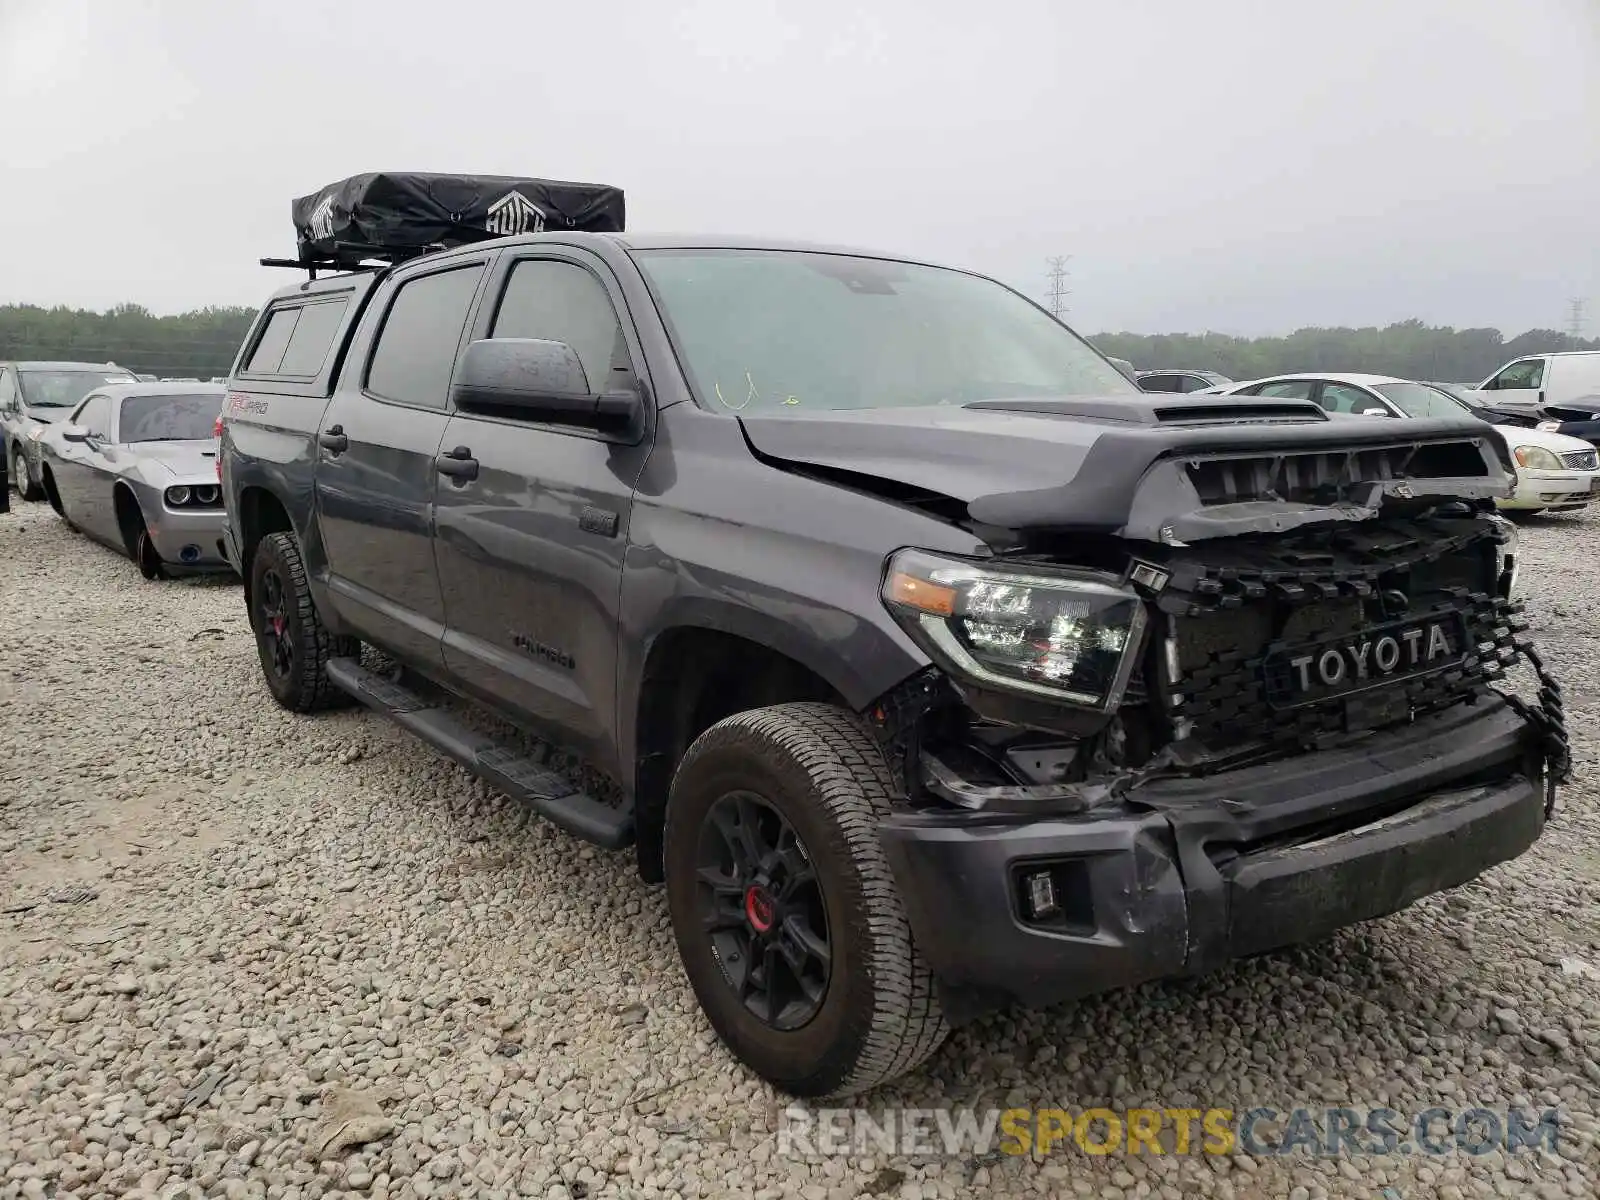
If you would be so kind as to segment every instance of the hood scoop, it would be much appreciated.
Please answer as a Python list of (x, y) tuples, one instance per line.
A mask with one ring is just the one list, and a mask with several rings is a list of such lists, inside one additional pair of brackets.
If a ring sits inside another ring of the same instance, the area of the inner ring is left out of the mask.
[(1142, 395), (1127, 397), (1078, 397), (1043, 400), (994, 400), (973, 402), (963, 406), (969, 410), (1005, 412), (1039, 416), (1102, 421), (1149, 426), (1328, 422), (1328, 413), (1310, 401), (1249, 398), (1242, 400), (1211, 395), (1182, 398), (1164, 397), (1160, 400)]

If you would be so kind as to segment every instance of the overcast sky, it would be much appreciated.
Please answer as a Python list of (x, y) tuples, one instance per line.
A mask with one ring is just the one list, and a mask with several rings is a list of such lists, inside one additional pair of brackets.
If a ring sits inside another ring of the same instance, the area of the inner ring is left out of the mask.
[(1461, 326), (1564, 327), (1570, 297), (1588, 300), (1588, 335), (1600, 333), (1600, 0), (803, 0), (625, 0), (564, 4), (503, 0), (0, 0), (0, 300), (99, 307), (131, 299), (162, 313), (215, 304), (256, 304), (286, 276), (255, 265), (259, 256), (293, 254), (289, 199), (361, 170), (425, 170), (531, 175), (612, 183), (626, 190), (630, 228), (772, 234), (866, 245), (971, 266), (1041, 295), (1048, 255), (1070, 255), (1069, 321), (1083, 330), (1283, 332), (1305, 324), (1372, 324), (1413, 317)]

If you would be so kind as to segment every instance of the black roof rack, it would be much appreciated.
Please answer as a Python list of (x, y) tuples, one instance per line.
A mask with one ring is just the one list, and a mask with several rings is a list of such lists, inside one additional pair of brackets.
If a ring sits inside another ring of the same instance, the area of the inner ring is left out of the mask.
[(609, 185), (564, 182), (532, 178), (388, 172), (355, 175), (292, 202), (298, 258), (263, 258), (262, 265), (306, 270), (314, 280), (318, 270), (341, 271), (379, 270), (432, 252), (502, 237), (556, 230), (619, 232), (624, 228), (625, 206), (623, 191)]
[(383, 270), (399, 263), (431, 253), (451, 248), (445, 243), (409, 248), (375, 246), (367, 243), (337, 241), (332, 244), (332, 253), (301, 258), (285, 258), (265, 257), (259, 260), (261, 266), (302, 270), (308, 271), (310, 279), (315, 280), (319, 270), (342, 273)]

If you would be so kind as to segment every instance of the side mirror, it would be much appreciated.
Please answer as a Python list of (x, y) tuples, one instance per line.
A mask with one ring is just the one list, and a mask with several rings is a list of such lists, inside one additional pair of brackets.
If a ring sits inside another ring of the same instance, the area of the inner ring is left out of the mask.
[(1371, 407), (1361, 410), (1361, 415), (1379, 417), (1387, 417), (1391, 414), (1385, 409), (1380, 407)]
[(91, 434), (85, 427), (77, 425), (68, 425), (63, 427), (61, 434), (63, 441), (74, 443), (85, 443), (90, 440)]
[(502, 338), (473, 341), (466, 349), (452, 389), (452, 402), (461, 411), (612, 430), (626, 429), (642, 415), (642, 398), (632, 389), (593, 393), (581, 362), (570, 344), (551, 340)]

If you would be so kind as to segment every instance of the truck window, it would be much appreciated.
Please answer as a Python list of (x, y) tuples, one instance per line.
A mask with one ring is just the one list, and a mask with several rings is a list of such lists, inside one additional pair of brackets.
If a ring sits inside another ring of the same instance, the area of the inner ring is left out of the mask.
[(400, 285), (386, 314), (367, 368), (366, 388), (376, 396), (396, 402), (441, 409), (446, 406), (450, 381), (463, 329), (484, 266), (478, 263), (414, 278)]
[(336, 334), (341, 326), (348, 303), (348, 297), (341, 296), (333, 300), (311, 303), (302, 307), (277, 372), (289, 376), (315, 377), (320, 372)]
[(319, 373), (341, 325), (349, 300), (348, 296), (340, 295), (327, 300), (315, 300), (304, 304), (282, 307), (274, 310), (244, 369), (245, 374), (313, 378)]
[(299, 316), (299, 308), (279, 308), (272, 313), (246, 364), (244, 374), (272, 374), (277, 373)]
[(600, 392), (632, 371), (621, 327), (604, 287), (587, 270), (574, 264), (552, 260), (526, 260), (516, 264), (507, 283), (491, 331), (491, 338), (533, 338), (564, 342), (573, 348), (584, 368), (591, 390)]

